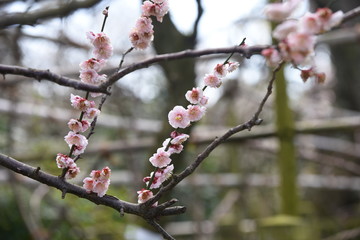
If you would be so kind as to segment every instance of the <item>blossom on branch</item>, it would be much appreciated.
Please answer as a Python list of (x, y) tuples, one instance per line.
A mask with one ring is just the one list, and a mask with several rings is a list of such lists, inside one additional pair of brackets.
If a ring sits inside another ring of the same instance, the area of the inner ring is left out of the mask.
[(70, 97), (71, 104), (74, 108), (83, 112), (89, 109), (89, 108), (93, 108), (95, 107), (95, 103), (94, 101), (90, 101), (77, 95), (75, 95), (71, 94), (71, 99)]
[(110, 180), (111, 170), (109, 167), (105, 167), (101, 170), (94, 170), (90, 173), (90, 177), (86, 177), (83, 181), (83, 186), (89, 194), (91, 192), (97, 193), (98, 197), (103, 197), (106, 193), (110, 184)]
[(288, 1), (281, 3), (275, 3), (267, 4), (267, 5), (264, 10), (265, 14), (267, 17), (269, 19), (273, 21), (282, 21), (284, 20), (291, 15), (291, 14), (302, 0), (288, 0)]
[(153, 16), (155, 16), (157, 20), (157, 21), (162, 22), (164, 16), (168, 13), (169, 9), (169, 7), (168, 0), (158, 0), (156, 1), (144, 1), (142, 7), (142, 16), (148, 17)]
[(154, 167), (161, 168), (166, 167), (171, 162), (170, 153), (165, 151), (163, 148), (159, 148), (156, 153), (153, 154), (153, 155), (149, 160)]
[(80, 120), (74, 119), (70, 119), (68, 123), (68, 127), (71, 128), (69, 129), (76, 133), (80, 132), (84, 132), (90, 127), (90, 123), (86, 120), (78, 121)]
[(56, 159), (56, 161), (58, 168), (67, 169), (67, 171), (65, 177), (66, 179), (70, 179), (74, 178), (80, 173), (80, 169), (77, 166), (73, 159), (66, 155), (59, 153), (58, 152)]
[(137, 191), (138, 197), (138, 203), (144, 203), (154, 196), (152, 191), (144, 189), (139, 190), (141, 191)]
[(176, 106), (169, 112), (168, 117), (168, 118), (170, 125), (174, 128), (185, 128), (189, 126), (190, 124), (190, 120), (188, 114), (188, 112), (184, 107), (180, 106)]

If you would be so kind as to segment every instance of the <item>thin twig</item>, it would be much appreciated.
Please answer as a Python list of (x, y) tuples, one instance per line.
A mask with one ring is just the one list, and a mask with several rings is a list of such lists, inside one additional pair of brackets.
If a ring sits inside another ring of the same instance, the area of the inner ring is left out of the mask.
[(160, 233), (161, 233), (164, 238), (168, 240), (175, 240), (175, 238), (173, 238), (170, 234), (166, 232), (166, 230), (159, 225), (154, 219), (147, 219), (147, 222), (152, 226)]
[(341, 22), (341, 24), (350, 20), (354, 18), (359, 16), (360, 14), (360, 6), (358, 7), (357, 7), (345, 13)]

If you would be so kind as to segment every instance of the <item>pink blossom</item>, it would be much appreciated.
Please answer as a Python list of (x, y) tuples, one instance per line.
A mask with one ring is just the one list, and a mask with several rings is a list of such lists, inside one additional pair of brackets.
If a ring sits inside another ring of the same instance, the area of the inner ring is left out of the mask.
[(203, 106), (207, 105), (208, 101), (209, 98), (205, 96), (202, 96), (199, 102), (199, 104)]
[(76, 145), (87, 145), (88, 143), (88, 141), (85, 136), (76, 133), (72, 131), (69, 131), (69, 132), (64, 138), (66, 142), (67, 142), (69, 146)]
[(282, 58), (279, 52), (274, 48), (268, 48), (263, 50), (262, 50), (261, 54), (266, 58), (268, 66), (273, 67), (275, 67), (281, 62)]
[(190, 121), (187, 110), (181, 106), (176, 106), (169, 112), (168, 117), (168, 118), (170, 125), (174, 128), (185, 128), (189, 126), (190, 125)]
[(80, 77), (81, 81), (90, 84), (95, 85), (99, 85), (104, 82), (106, 81), (107, 77), (108, 76), (104, 74), (100, 75), (94, 70), (92, 69), (88, 70), (81, 70), (80, 73)]
[(315, 14), (319, 17), (319, 21), (321, 22), (322, 26), (322, 30), (321, 32), (327, 31), (341, 23), (344, 14), (342, 11), (338, 11), (335, 13), (334, 13), (328, 8), (318, 8)]
[(164, 147), (160, 148), (165, 151), (165, 150), (168, 146), (167, 152), (171, 155), (175, 153), (177, 153), (177, 154), (181, 152), (182, 152), (183, 148), (183, 145), (179, 144), (175, 144), (171, 143), (169, 144), (169, 140), (171, 142), (171, 139), (169, 138), (165, 140), (162, 145)]
[(195, 104), (199, 103), (199, 102), (203, 96), (203, 92), (202, 89), (198, 88), (193, 88), (193, 89), (186, 92), (185, 96), (188, 101), (193, 104)]
[(58, 153), (56, 159), (56, 161), (58, 168), (67, 168), (73, 164), (74, 164), (74, 160), (68, 156), (60, 153)]
[(82, 70), (81, 69), (79, 78), (80, 76), (81, 81), (89, 84), (93, 84), (93, 85), (97, 83), (97, 79), (99, 75), (98, 74), (94, 69), (90, 69), (88, 70)]
[(111, 57), (113, 53), (113, 49), (112, 45), (102, 45), (104, 46), (96, 47), (93, 52), (93, 53), (97, 59), (107, 59)]
[(89, 108), (85, 111), (85, 115), (88, 119), (92, 119), (98, 116), (99, 116), (101, 111), (99, 109), (95, 108)]
[(171, 134), (171, 136), (173, 139), (171, 140), (171, 144), (181, 144), (186, 141), (189, 137), (189, 135), (187, 135), (189, 134), (179, 133), (175, 131), (174, 130)]
[(315, 79), (317, 83), (323, 83), (325, 81), (326, 77), (325, 73), (321, 72), (317, 72), (314, 68), (309, 68), (311, 69), (307, 69), (301, 70), (301, 74), (300, 75), (303, 81), (306, 82), (309, 78), (313, 77)]
[(190, 121), (197, 121), (201, 119), (205, 113), (206, 109), (205, 107), (197, 105), (189, 105), (187, 108), (188, 114)]
[(89, 128), (90, 124), (87, 120), (84, 120), (80, 121), (76, 119), (70, 119), (68, 123), (68, 127), (71, 128), (69, 129), (76, 133), (80, 132), (84, 132)]
[(84, 185), (83, 183), (83, 186), (86, 190), (89, 194), (93, 189), (94, 184), (95, 180), (94, 179), (90, 177), (86, 177), (83, 181)]
[(80, 172), (80, 171), (79, 167), (75, 166), (77, 165), (75, 164), (70, 167), (68, 169), (65, 176), (66, 179), (71, 179), (76, 177)]
[(227, 68), (228, 73), (230, 73), (234, 71), (238, 68), (240, 64), (237, 62), (228, 62), (227, 65), (228, 65)]
[(265, 14), (267, 17), (269, 19), (273, 21), (282, 21), (291, 15), (291, 14), (295, 9), (301, 1), (302, 0), (288, 0), (288, 1), (281, 3), (275, 3), (267, 4), (264, 10)]
[(273, 37), (279, 40), (281, 40), (285, 39), (288, 35), (289, 33), (297, 31), (298, 27), (298, 22), (294, 20), (288, 20), (278, 25), (274, 30), (272, 36), (273, 34)]
[(144, 17), (140, 17), (137, 21), (134, 29), (130, 32), (129, 37), (132, 44), (135, 49), (146, 49), (150, 44), (153, 39), (153, 32), (154, 34), (153, 28), (152, 21), (150, 18)]
[(100, 48), (106, 45), (111, 45), (110, 40), (110, 38), (103, 32), (98, 33), (96, 34), (90, 31), (86, 33), (87, 37), (94, 46), (96, 48)]
[(154, 178), (153, 179), (152, 184), (151, 183), (150, 189), (156, 189), (160, 187), (163, 182), (164, 182), (171, 177), (174, 168), (173, 163), (165, 168), (161, 169), (158, 169), (155, 173), (155, 176), (153, 177), (154, 174), (154, 172), (151, 172), (150, 176), (143, 179), (144, 182), (148, 185), (152, 177)]
[(138, 197), (138, 203), (144, 203), (154, 196), (152, 191), (144, 189), (143, 189), (139, 191), (137, 191)]
[(152, 157), (149, 160), (155, 168), (156, 167), (161, 168), (166, 167), (171, 161), (170, 156), (171, 155), (167, 152), (163, 150), (165, 149), (159, 148), (156, 153), (154, 153)]
[(73, 150), (73, 155), (77, 156), (83, 154), (85, 150), (87, 145), (73, 145), (74, 147), (73, 146), (74, 152)]
[(95, 107), (95, 103), (94, 101), (90, 101), (77, 95), (75, 95), (71, 94), (71, 99), (70, 97), (71, 104), (74, 108), (81, 111), (85, 111), (90, 108), (94, 108)]
[(227, 67), (229, 65), (225, 64), (217, 64), (214, 69), (214, 75), (218, 77), (218, 78), (222, 78), (226, 76), (227, 72), (228, 74)]
[(169, 8), (168, 1), (166, 0), (158, 1), (160, 0), (156, 1), (152, 1), (154, 2), (149, 1), (145, 1), (142, 6), (142, 16), (150, 17), (151, 16), (155, 16), (159, 22), (162, 22), (163, 18), (168, 12)]
[(104, 59), (100, 59), (92, 58), (80, 63), (79, 67), (80, 65), (81, 70), (88, 70), (92, 69), (96, 71), (97, 72), (101, 70), (104, 66), (106, 64), (106, 60)]
[(83, 180), (84, 185), (83, 186), (89, 194), (91, 192), (97, 193), (98, 197), (103, 197), (106, 193), (110, 184), (110, 177), (111, 171), (109, 167), (105, 167), (101, 170), (93, 170), (90, 175), (90, 177), (88, 177)]
[(108, 181), (95, 181), (93, 187), (92, 192), (97, 193), (97, 194), (99, 197), (103, 197), (106, 193), (108, 189), (110, 184), (110, 180), (106, 180)]
[(206, 74), (204, 78), (204, 81), (205, 85), (211, 87), (216, 88), (220, 87), (222, 83), (220, 77), (219, 79), (216, 75), (212, 74)]
[(307, 61), (311, 59), (310, 57), (314, 54), (315, 36), (303, 33), (293, 32), (291, 32), (284, 41), (279, 43), (279, 47), (281, 52), (281, 56), (287, 61), (291, 61), (295, 64), (306, 64)]
[(318, 15), (317, 15), (313, 13), (306, 13), (299, 21), (299, 32), (307, 34), (316, 34), (321, 32), (322, 30), (322, 25)]

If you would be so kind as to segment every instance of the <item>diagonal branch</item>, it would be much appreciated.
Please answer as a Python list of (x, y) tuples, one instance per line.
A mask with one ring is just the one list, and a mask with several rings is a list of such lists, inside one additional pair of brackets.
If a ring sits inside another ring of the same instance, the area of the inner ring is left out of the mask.
[[(0, 20), (0, 28), (4, 28), (13, 25), (17, 24), (26, 25), (31, 25), (38, 24), (39, 20), (66, 16), (79, 9), (84, 8), (88, 8), (94, 6), (102, 0), (88, 0), (84, 1), (78, 0), (74, 0), (60, 5), (54, 6), (45, 8), (45, 7), (29, 12), (25, 13), (21, 13), (3, 14)], [(57, 1), (60, 3), (61, 1)]]
[(0, 153), (0, 165), (13, 171), (20, 174), (35, 180), (39, 182), (58, 189), (61, 191), (63, 196), (69, 193), (88, 200), (98, 205), (102, 205), (107, 206), (116, 210), (121, 214), (125, 213), (137, 215), (146, 219), (153, 219), (162, 216), (177, 215), (185, 212), (186, 208), (181, 206), (173, 207), (169, 207), (171, 204), (167, 204), (165, 207), (161, 205), (158, 207), (154, 207), (150, 209), (144, 207), (144, 205), (139, 204), (135, 204), (120, 200), (115, 197), (108, 195), (103, 196), (105, 197), (99, 197), (94, 193), (87, 193), (85, 189), (76, 185), (64, 181), (59, 177), (46, 173), (40, 170), (40, 168), (35, 168), (23, 163), (16, 160), (10, 157)]
[(50, 81), (60, 85), (65, 86), (71, 87), (75, 89), (84, 90), (92, 92), (99, 92), (109, 94), (106, 88), (101, 88), (97, 86), (84, 83), (78, 80), (73, 79), (53, 73), (48, 70), (43, 70), (28, 68), (23, 67), (0, 64), (0, 74), (4, 75), (8, 74), (17, 75), (33, 78), (39, 80), (37, 81), (44, 80)]
[(149, 206), (153, 204), (160, 199), (163, 194), (171, 190), (179, 183), (188, 176), (193, 173), (196, 169), (210, 154), (214, 149), (224, 142), (234, 134), (247, 129), (250, 131), (253, 126), (260, 125), (262, 121), (259, 116), (267, 100), (272, 93), (272, 87), (274, 82), (276, 78), (276, 74), (284, 64), (282, 61), (273, 71), (271, 79), (270, 79), (266, 93), (253, 116), (250, 120), (242, 124), (228, 130), (226, 133), (209, 144), (203, 152), (198, 155), (194, 162), (184, 169), (181, 173), (177, 175), (173, 175), (172, 181), (165, 186), (159, 190), (159, 191), (153, 198), (146, 202)]
[(341, 22), (342, 23), (343, 23), (352, 19), (359, 16), (360, 14), (360, 6), (358, 7), (357, 7), (345, 13)]

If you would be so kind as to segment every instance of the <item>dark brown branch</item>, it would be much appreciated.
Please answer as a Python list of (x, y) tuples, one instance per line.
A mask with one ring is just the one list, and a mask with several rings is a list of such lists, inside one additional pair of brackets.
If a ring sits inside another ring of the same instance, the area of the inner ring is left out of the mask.
[(170, 234), (166, 232), (166, 230), (162, 228), (160, 224), (158, 224), (155, 220), (151, 219), (150, 219), (146, 221), (148, 222), (148, 223), (154, 227), (157, 231), (163, 235), (164, 239), (171, 240), (175, 240), (175, 238), (173, 238)]
[(171, 190), (179, 183), (188, 176), (193, 173), (196, 169), (210, 154), (214, 149), (224, 142), (234, 134), (247, 129), (250, 131), (252, 127), (256, 125), (260, 125), (262, 121), (259, 116), (267, 100), (272, 93), (272, 87), (274, 82), (276, 78), (276, 74), (285, 63), (281, 63), (277, 68), (273, 70), (273, 73), (268, 85), (267, 91), (260, 104), (254, 115), (250, 120), (227, 131), (226, 133), (209, 144), (203, 152), (198, 155), (194, 162), (184, 169), (181, 173), (177, 175), (173, 175), (173, 177), (170, 182), (165, 186), (159, 190), (159, 191), (153, 198), (146, 202), (149, 206), (153, 204), (166, 192)]
[[(0, 20), (0, 28), (4, 28), (13, 25), (17, 24), (26, 25), (31, 25), (38, 24), (39, 20), (66, 16), (79, 9), (84, 8), (88, 8), (94, 6), (102, 0), (87, 0), (85, 1), (71, 1), (64, 4), (58, 5), (54, 4), (49, 8), (40, 8), (40, 9), (25, 13), (21, 13), (3, 14)], [(58, 1), (59, 3), (63, 1)]]
[(201, 0), (196, 0), (197, 8), (197, 16), (195, 20), (193, 28), (193, 32), (191, 36), (191, 39), (192, 37), (195, 42), (198, 35), (198, 30), (200, 21), (204, 11), (204, 9), (203, 9)]
[[(94, 193), (87, 193), (85, 189), (76, 185), (67, 182), (58, 177), (44, 172), (38, 169), (18, 161), (10, 157), (0, 153), (0, 165), (13, 171), (20, 174), (35, 180), (39, 182), (58, 189), (63, 193), (76, 195), (77, 196), (88, 200), (98, 205), (102, 205), (107, 206), (114, 209), (120, 213), (120, 214), (125, 213), (137, 215), (146, 219), (153, 219), (162, 216), (176, 215), (181, 214), (185, 212), (185, 207), (177, 206), (179, 207), (172, 207), (166, 208), (172, 204), (165, 203), (165, 209), (163, 204), (158, 207), (147, 208), (142, 204), (135, 204), (120, 200), (115, 197), (108, 195), (103, 196), (105, 197), (99, 197)], [(174, 203), (174, 201), (170, 201), (170, 203)]]
[(84, 83), (78, 80), (73, 79), (69, 78), (53, 73), (48, 70), (43, 70), (28, 68), (17, 66), (13, 66), (0, 64), (0, 74), (4, 75), (9, 74), (23, 76), (33, 78), (39, 81), (44, 80), (50, 81), (58, 84), (64, 86), (71, 87), (75, 89), (93, 92), (99, 92), (109, 94), (106, 88), (102, 88), (97, 86)]
[(358, 7), (357, 7), (345, 13), (341, 22), (342, 23), (343, 23), (352, 19), (359, 16), (360, 14), (360, 6)]
[(113, 84), (120, 79), (128, 74), (140, 69), (148, 67), (153, 64), (165, 61), (176, 60), (186, 58), (192, 58), (202, 56), (204, 55), (219, 54), (234, 53), (232, 52), (238, 53), (247, 58), (249, 58), (253, 55), (260, 54), (262, 50), (270, 46), (263, 46), (245, 47), (237, 46), (235, 47), (219, 48), (200, 50), (186, 50), (179, 52), (158, 55), (154, 57), (138, 63), (133, 64), (114, 74), (109, 77), (108, 81), (99, 87), (103, 89)]

